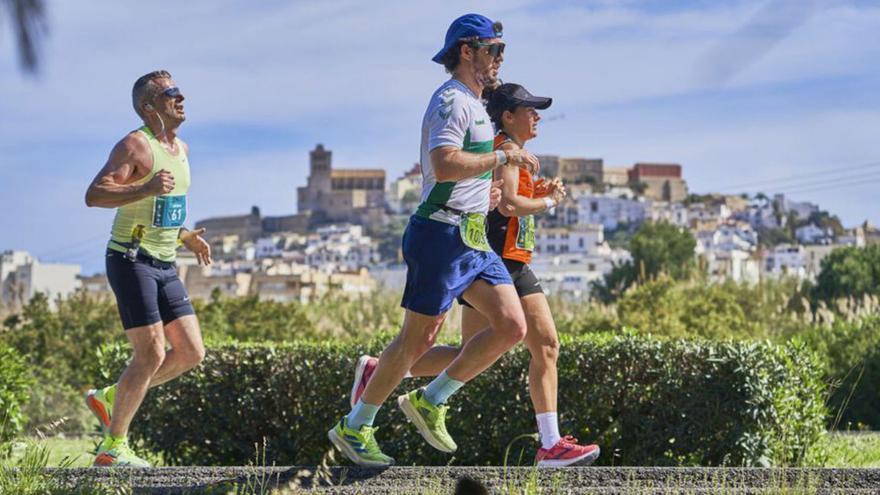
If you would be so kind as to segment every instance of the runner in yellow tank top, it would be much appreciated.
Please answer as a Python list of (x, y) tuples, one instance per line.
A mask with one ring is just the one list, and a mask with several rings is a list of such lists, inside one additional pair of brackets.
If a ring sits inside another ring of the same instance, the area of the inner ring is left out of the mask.
[(152, 256), (163, 261), (171, 262), (175, 260), (178, 243), (178, 234), (186, 218), (186, 196), (190, 183), (190, 171), (185, 146), (180, 139), (175, 138), (172, 146), (179, 151), (176, 155), (171, 153), (153, 133), (146, 124), (136, 132), (142, 135), (149, 147), (153, 162), (152, 166), (147, 175), (131, 184), (135, 186), (146, 184), (160, 172), (173, 178), (174, 188), (164, 194), (146, 197), (118, 207), (111, 231), (111, 239), (108, 245), (109, 249), (123, 253), (130, 247), (133, 230), (139, 225), (143, 226), (143, 234), (140, 240), (140, 249)]
[[(177, 130), (185, 119), (182, 94), (167, 71), (154, 71), (135, 81), (132, 93), (134, 109), (144, 123), (143, 127), (126, 135), (113, 149), (107, 162), (89, 186), (85, 200), (88, 206), (117, 209), (106, 254), (107, 277), (115, 294), (121, 320), (133, 349), (132, 360), (115, 385), (88, 391), (85, 402), (99, 420), (105, 432), (105, 438), (98, 448), (94, 465), (146, 467), (148, 463), (136, 456), (128, 446), (127, 435), (130, 424), (148, 389), (171, 380), (200, 363), (204, 356), (200, 327), (184, 287), (175, 270), (174, 261), (179, 243), (194, 252), (200, 264), (211, 264), (210, 247), (200, 236), (205, 230), (187, 231), (183, 226), (186, 216), (186, 196), (190, 183), (187, 145), (177, 137)], [(166, 351), (166, 341), (172, 349)]]

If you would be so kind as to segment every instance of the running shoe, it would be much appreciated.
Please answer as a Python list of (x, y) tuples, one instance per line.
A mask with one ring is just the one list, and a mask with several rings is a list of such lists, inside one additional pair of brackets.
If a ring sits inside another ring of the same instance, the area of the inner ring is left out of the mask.
[(129, 446), (126, 439), (114, 439), (109, 436), (107, 436), (98, 448), (96, 457), (92, 466), (101, 467), (125, 467), (146, 468), (151, 467), (147, 461), (138, 457)]
[(105, 433), (109, 430), (113, 405), (112, 401), (108, 397), (108, 393), (113, 385), (102, 389), (94, 389), (88, 390), (85, 396), (85, 401), (88, 408), (98, 420), (102, 429)]
[(450, 453), (454, 452), (458, 447), (447, 431), (445, 421), (448, 405), (433, 405), (424, 398), (424, 389), (420, 388), (398, 397), (397, 401), (400, 408), (407, 417), (417, 428), (419, 432), (431, 446), (443, 452)]
[(357, 365), (350, 397), (350, 404), (353, 409), (365, 390), (366, 386), (375, 370), (378, 363), (378, 358), (364, 355), (359, 358)]
[(596, 445), (592, 444), (588, 445), (579, 445), (576, 439), (571, 436), (567, 435), (557, 442), (552, 448), (548, 449), (540, 448), (537, 453), (536, 458), (536, 465), (539, 467), (562, 467), (575, 465), (580, 466), (586, 466), (592, 464), (598, 457), (600, 453), (600, 448)]
[(394, 459), (382, 453), (375, 438), (377, 428), (364, 425), (358, 430), (348, 427), (344, 416), (335, 427), (328, 432), (328, 437), (335, 447), (354, 463), (360, 466), (371, 467), (386, 467), (394, 464)]

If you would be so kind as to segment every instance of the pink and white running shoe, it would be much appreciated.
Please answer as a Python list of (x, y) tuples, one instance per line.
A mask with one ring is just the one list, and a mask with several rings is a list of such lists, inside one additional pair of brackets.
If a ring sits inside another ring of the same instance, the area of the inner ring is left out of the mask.
[(364, 355), (359, 358), (356, 368), (350, 399), (350, 405), (353, 408), (360, 398), (364, 391), (371, 377), (375, 370), (378, 363), (378, 358)]
[(600, 453), (600, 448), (596, 445), (592, 444), (586, 445), (579, 445), (576, 439), (571, 436), (567, 435), (561, 439), (550, 449), (540, 448), (536, 456), (536, 463), (538, 467), (562, 467), (575, 465), (582, 466), (586, 466), (592, 464), (598, 457)]

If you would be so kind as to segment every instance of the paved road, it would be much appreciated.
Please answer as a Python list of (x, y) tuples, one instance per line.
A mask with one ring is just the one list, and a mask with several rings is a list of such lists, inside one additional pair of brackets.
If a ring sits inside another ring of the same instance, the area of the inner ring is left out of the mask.
[(262, 493), (259, 487), (290, 487), (297, 487), (308, 493), (355, 493), (388, 495), (394, 493), (453, 493), (458, 479), (467, 477), (481, 481), (490, 487), (490, 492), (525, 493), (528, 487), (540, 487), (528, 493), (623, 494), (669, 494), (678, 493), (701, 494), (880, 494), (880, 469), (792, 469), (726, 468), (662, 468), (642, 467), (620, 468), (594, 467), (539, 470), (531, 468), (469, 467), (395, 467), (387, 469), (343, 468), (316, 469), (312, 467), (168, 467), (148, 469), (73, 469), (52, 471), (69, 484), (113, 481), (125, 483), (134, 488), (137, 494), (223, 493), (223, 487), (233, 483), (254, 488), (244, 493)]

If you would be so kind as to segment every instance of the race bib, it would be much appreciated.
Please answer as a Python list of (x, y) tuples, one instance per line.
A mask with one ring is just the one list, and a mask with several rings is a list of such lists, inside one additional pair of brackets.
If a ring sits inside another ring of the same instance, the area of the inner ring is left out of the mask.
[(535, 223), (533, 215), (529, 215), (524, 217), (518, 217), (518, 231), (516, 239), (516, 246), (518, 249), (525, 250), (530, 252), (534, 251), (535, 243)]
[(180, 195), (178, 196), (160, 196), (155, 198), (153, 220), (153, 227), (164, 228), (178, 228), (182, 226), (186, 218), (186, 195)]
[(481, 213), (467, 213), (461, 215), (461, 220), (459, 226), (461, 237), (465, 245), (473, 249), (487, 252), (492, 250), (488, 242), (486, 230), (486, 215)]

